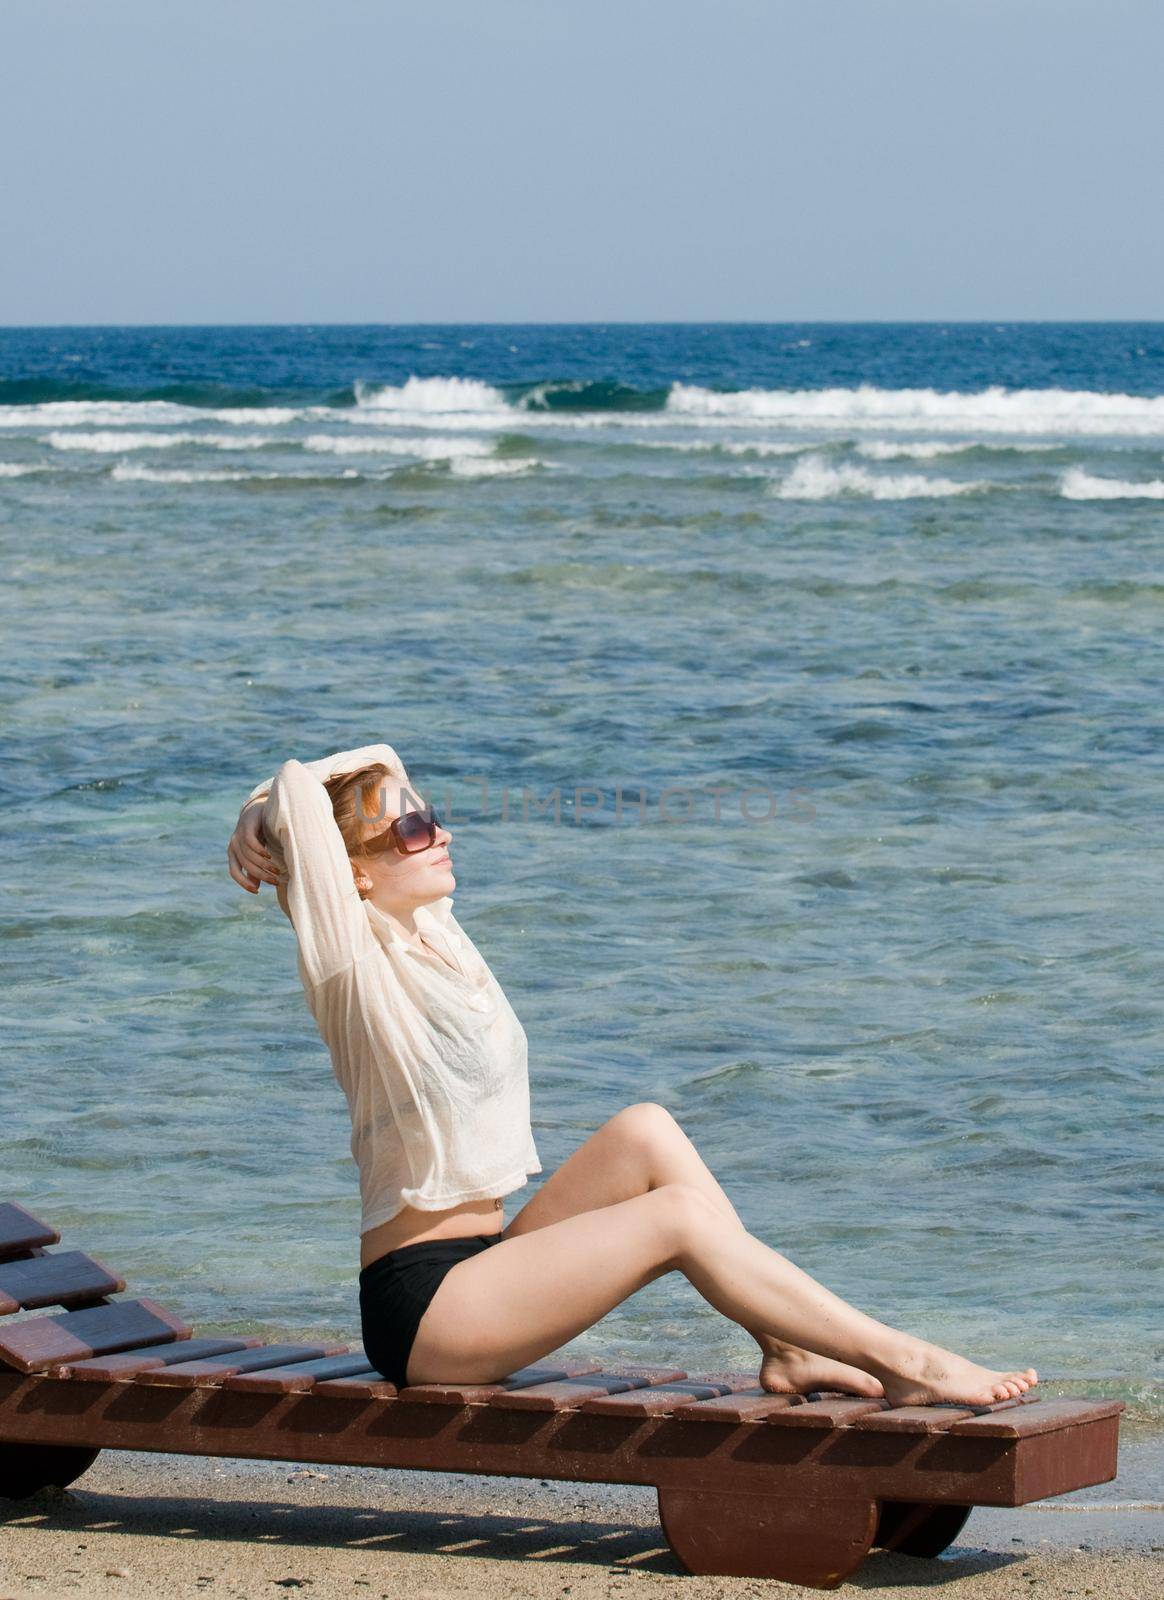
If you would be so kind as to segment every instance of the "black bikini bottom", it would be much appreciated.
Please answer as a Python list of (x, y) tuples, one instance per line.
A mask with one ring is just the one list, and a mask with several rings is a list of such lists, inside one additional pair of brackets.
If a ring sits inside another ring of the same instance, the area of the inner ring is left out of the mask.
[(476, 1254), (501, 1240), (501, 1233), (444, 1239), (425, 1240), (390, 1251), (359, 1271), (359, 1289), (362, 1341), (367, 1358), (380, 1373), (401, 1389), (406, 1385), (408, 1360), (419, 1324), (446, 1273), (459, 1262)]

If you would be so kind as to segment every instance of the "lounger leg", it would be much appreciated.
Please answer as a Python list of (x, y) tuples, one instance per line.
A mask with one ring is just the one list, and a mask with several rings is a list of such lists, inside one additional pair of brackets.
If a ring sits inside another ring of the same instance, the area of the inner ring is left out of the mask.
[(864, 1499), (798, 1498), (670, 1487), (658, 1489), (660, 1518), (665, 1535), (676, 1556), (692, 1575), (724, 1575), (775, 1578), (816, 1588), (837, 1588), (859, 1565), (871, 1548), (878, 1517), (877, 1502)]
[(23, 1499), (50, 1485), (66, 1487), (87, 1470), (99, 1453), (96, 1448), (11, 1444), (0, 1444), (0, 1498)]
[(972, 1507), (952, 1504), (934, 1504), (886, 1501), (882, 1503), (880, 1517), (873, 1542), (874, 1546), (917, 1557), (937, 1557), (956, 1538), (970, 1515)]

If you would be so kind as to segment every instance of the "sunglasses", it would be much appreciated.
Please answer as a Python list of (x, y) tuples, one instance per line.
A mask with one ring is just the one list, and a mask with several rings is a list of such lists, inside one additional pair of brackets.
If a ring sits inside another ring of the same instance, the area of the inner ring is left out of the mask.
[(426, 812), (410, 811), (393, 820), (385, 831), (366, 840), (362, 846), (363, 854), (377, 854), (393, 848), (405, 855), (426, 849), (435, 844), (438, 829), (443, 825), (435, 809), (429, 808)]

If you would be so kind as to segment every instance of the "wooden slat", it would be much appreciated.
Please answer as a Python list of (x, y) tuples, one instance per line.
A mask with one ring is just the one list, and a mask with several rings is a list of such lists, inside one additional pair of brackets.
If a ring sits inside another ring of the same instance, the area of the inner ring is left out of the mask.
[(850, 1425), (864, 1415), (891, 1409), (888, 1400), (881, 1398), (869, 1398), (838, 1396), (813, 1400), (810, 1396), (800, 1405), (782, 1410), (775, 1410), (765, 1419), (770, 1426), (828, 1429)]
[(53, 1376), (93, 1382), (129, 1381), (140, 1372), (165, 1365), (253, 1348), (262, 1343), (257, 1337), (231, 1338), (198, 1337), (180, 1341), (173, 1345), (154, 1346), (75, 1362), (53, 1369)]
[(0, 1325), (0, 1359), (26, 1373), (41, 1371), (87, 1357), (188, 1338), (192, 1330), (180, 1319), (150, 1299), (142, 1298)]
[(688, 1378), (681, 1382), (671, 1382), (618, 1394), (597, 1397), (582, 1404), (578, 1410), (588, 1414), (615, 1415), (633, 1418), (646, 1418), (673, 1413), (677, 1406), (734, 1392), (754, 1386), (754, 1374), (724, 1374)]
[(17, 1255), (29, 1249), (59, 1242), (59, 1232), (37, 1218), (18, 1204), (11, 1202), (0, 1203), (0, 1257)]
[(881, 1432), (934, 1433), (947, 1431), (954, 1422), (974, 1415), (974, 1407), (949, 1404), (931, 1404), (894, 1407), (855, 1417), (849, 1425), (862, 1431)]
[(428, 1384), (407, 1386), (400, 1391), (401, 1398), (413, 1402), (449, 1405), (489, 1404), (496, 1395), (538, 1384), (563, 1381), (601, 1370), (596, 1362), (576, 1361), (550, 1362), (546, 1361), (519, 1370), (494, 1384)]
[(312, 1391), (314, 1396), (330, 1396), (338, 1399), (359, 1400), (394, 1400), (397, 1396), (396, 1386), (381, 1374), (372, 1372), (365, 1376), (357, 1375), (338, 1379), (322, 1380), (316, 1383)]
[(139, 1384), (185, 1388), (215, 1387), (239, 1372), (275, 1367), (349, 1352), (347, 1345), (294, 1344), (283, 1343), (257, 1346), (240, 1352), (150, 1369), (138, 1374), (134, 1381)]
[(996, 1410), (954, 1423), (948, 1432), (957, 1436), (1015, 1438), (1027, 1437), (1082, 1423), (1090, 1423), (1118, 1415), (1125, 1408), (1122, 1401), (1057, 1400), (1023, 1395), (1010, 1406), (1000, 1405)]
[(227, 1378), (222, 1386), (227, 1390), (240, 1390), (252, 1393), (266, 1393), (279, 1394), (305, 1392), (312, 1389), (318, 1380), (373, 1374), (375, 1370), (364, 1355), (353, 1352), (255, 1371), (241, 1371)]
[(676, 1420), (705, 1421), (736, 1424), (747, 1422), (764, 1422), (774, 1412), (804, 1403), (804, 1395), (766, 1392), (757, 1384), (735, 1393), (704, 1400), (694, 1401), (676, 1407), (673, 1415)]
[(125, 1281), (113, 1274), (102, 1264), (80, 1251), (65, 1251), (0, 1262), (0, 1314), (52, 1305), (68, 1307), (120, 1292), (126, 1288)]
[(587, 1400), (603, 1394), (621, 1393), (683, 1378), (687, 1375), (679, 1369), (655, 1368), (628, 1369), (613, 1371), (602, 1370), (570, 1379), (558, 1380), (501, 1392), (492, 1397), (490, 1405), (504, 1409), (542, 1411), (576, 1410)]

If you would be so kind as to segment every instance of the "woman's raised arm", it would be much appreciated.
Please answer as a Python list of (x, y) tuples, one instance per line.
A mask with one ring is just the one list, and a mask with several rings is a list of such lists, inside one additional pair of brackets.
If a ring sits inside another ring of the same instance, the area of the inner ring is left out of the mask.
[[(339, 752), (319, 759), (302, 763), (306, 770), (322, 781), (345, 772), (354, 771), (363, 766), (381, 762), (393, 769), (403, 771), (403, 765), (394, 749), (389, 745), (381, 743)], [(248, 796), (242, 809), (259, 799), (265, 800), (274, 781), (273, 777), (255, 786)]]
[[(257, 894), (263, 882), (277, 885), (278, 877), (273, 860), (266, 848), (262, 824), (263, 807), (275, 779), (271, 777), (256, 785), (244, 802), (227, 849), (228, 869), (232, 878), (249, 893)], [(395, 750), (389, 745), (382, 743), (339, 752), (301, 765), (322, 782), (330, 777), (381, 761), (393, 771), (404, 771), (403, 766)]]
[(298, 940), (301, 972), (307, 982), (315, 986), (377, 947), (354, 881), (351, 862), (333, 814), (330, 797), (319, 777), (295, 759), (286, 761), (276, 774), (264, 807), (262, 820), (266, 837), (282, 855), (287, 873), (284, 885), (289, 914)]

